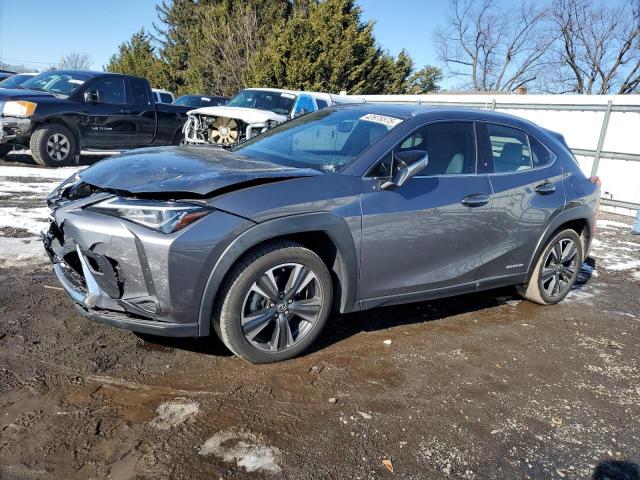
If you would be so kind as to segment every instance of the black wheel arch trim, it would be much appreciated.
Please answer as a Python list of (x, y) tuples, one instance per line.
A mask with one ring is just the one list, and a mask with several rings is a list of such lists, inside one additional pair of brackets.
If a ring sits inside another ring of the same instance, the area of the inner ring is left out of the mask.
[(358, 282), (358, 268), (356, 251), (351, 231), (344, 220), (330, 213), (320, 212), (278, 218), (260, 223), (247, 229), (228, 245), (215, 264), (207, 280), (201, 302), (198, 321), (199, 329), (199, 336), (206, 336), (210, 334), (213, 308), (217, 298), (217, 294), (231, 268), (250, 249), (263, 242), (289, 235), (320, 231), (328, 235), (336, 247), (336, 256), (334, 265), (327, 265), (328, 269), (338, 277), (341, 292), (334, 292), (334, 302), (338, 302), (338, 308), (341, 313), (348, 313), (357, 308), (356, 297)]
[(58, 117), (41, 117), (36, 120), (32, 126), (31, 135), (39, 128), (54, 124), (64, 127), (70, 130), (74, 138), (76, 145), (76, 150), (75, 155), (78, 155), (81, 150), (82, 146), (82, 139), (80, 130), (77, 124), (73, 122), (66, 121), (62, 118)]
[(547, 225), (534, 250), (529, 262), (527, 271), (526, 282), (530, 280), (535, 263), (553, 234), (563, 225), (576, 220), (585, 221), (589, 230), (592, 231), (593, 215), (593, 209), (588, 205), (582, 204), (569, 207), (559, 212)]

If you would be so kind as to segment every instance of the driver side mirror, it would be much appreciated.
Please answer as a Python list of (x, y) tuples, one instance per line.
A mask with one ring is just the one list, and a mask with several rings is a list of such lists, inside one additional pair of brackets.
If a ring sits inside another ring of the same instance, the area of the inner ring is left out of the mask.
[(398, 162), (399, 165), (395, 173), (391, 179), (386, 181), (381, 185), (380, 189), (387, 189), (391, 187), (399, 187), (405, 184), (410, 179), (422, 171), (428, 164), (428, 156), (427, 152), (419, 150), (409, 150), (411, 151), (399, 152), (394, 152), (393, 157), (393, 163)]
[(84, 99), (85, 103), (99, 103), (99, 95), (97, 90), (88, 90), (84, 92)]

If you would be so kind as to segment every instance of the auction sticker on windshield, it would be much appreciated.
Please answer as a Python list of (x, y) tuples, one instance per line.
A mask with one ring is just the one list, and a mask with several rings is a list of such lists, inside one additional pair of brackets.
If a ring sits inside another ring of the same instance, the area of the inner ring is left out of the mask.
[(362, 120), (378, 123), (386, 126), (391, 129), (401, 123), (402, 119), (397, 118), (383, 115), (375, 114), (367, 114), (359, 118)]

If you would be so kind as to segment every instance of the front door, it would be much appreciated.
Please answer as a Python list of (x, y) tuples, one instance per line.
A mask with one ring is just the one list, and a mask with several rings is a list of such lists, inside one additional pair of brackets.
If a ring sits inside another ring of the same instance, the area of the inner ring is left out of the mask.
[(132, 137), (135, 132), (134, 124), (131, 120), (127, 103), (126, 87), (124, 77), (116, 76), (109, 76), (97, 80), (89, 85), (86, 91), (91, 94), (91, 99), (85, 103), (85, 114), (81, 126), (84, 131), (84, 146), (91, 148), (110, 149), (116, 149), (128, 147), (132, 141)]
[(487, 224), (490, 212), (491, 186), (487, 175), (477, 173), (477, 154), (475, 128), (473, 122), (439, 122), (420, 127), (396, 148), (402, 151), (418, 150), (427, 151), (429, 163), (426, 169), (400, 187), (380, 188), (383, 179), (393, 172), (392, 154), (383, 160), (363, 179), (360, 296), (363, 300), (382, 297), (391, 297), (466, 284), (473, 288), (479, 269), (486, 238)]

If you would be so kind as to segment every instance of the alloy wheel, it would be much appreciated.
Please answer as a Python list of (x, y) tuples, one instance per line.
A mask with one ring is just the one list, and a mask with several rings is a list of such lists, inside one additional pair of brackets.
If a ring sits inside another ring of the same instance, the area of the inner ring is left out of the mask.
[(66, 159), (69, 154), (70, 150), (70, 143), (67, 137), (60, 133), (55, 133), (51, 135), (47, 141), (46, 148), (47, 153), (49, 157), (53, 159), (58, 161), (62, 161)]
[(540, 287), (549, 297), (554, 298), (563, 296), (572, 286), (578, 266), (578, 250), (573, 240), (565, 238), (558, 241), (551, 249), (548, 253), (545, 259), (540, 276)]
[(241, 316), (242, 331), (247, 341), (259, 349), (273, 352), (287, 349), (297, 344), (306, 337), (319, 317), (324, 298), (322, 287), (315, 273), (307, 267), (298, 263), (288, 263), (278, 265), (266, 271), (253, 283), (244, 299)]

